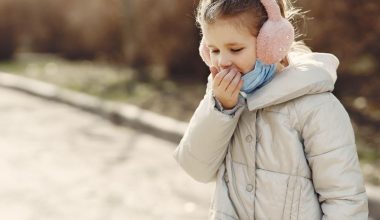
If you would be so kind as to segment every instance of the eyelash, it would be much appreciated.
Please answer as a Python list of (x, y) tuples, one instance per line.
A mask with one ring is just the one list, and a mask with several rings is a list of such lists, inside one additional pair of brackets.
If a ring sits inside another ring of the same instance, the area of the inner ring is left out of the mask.
[(242, 50), (244, 49), (242, 48), (238, 48), (240, 49), (231, 49), (232, 52), (236, 53), (241, 51)]
[[(237, 53), (243, 50), (245, 48), (240, 48), (238, 49), (230, 49), (231, 52), (236, 53)], [(211, 52), (215, 54), (215, 53), (219, 53), (219, 50), (211, 50)]]

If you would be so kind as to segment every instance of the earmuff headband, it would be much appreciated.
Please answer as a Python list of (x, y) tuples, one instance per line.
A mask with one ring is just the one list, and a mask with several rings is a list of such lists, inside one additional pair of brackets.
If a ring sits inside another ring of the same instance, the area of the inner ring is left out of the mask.
[[(258, 34), (257, 39), (257, 58), (265, 64), (272, 64), (282, 61), (288, 53), (294, 40), (294, 28), (290, 22), (282, 16), (279, 6), (275, 0), (261, 0), (261, 2), (265, 8), (267, 12), (268, 16), (268, 20), (264, 23)], [(204, 40), (202, 39), (200, 44), (199, 51), (201, 57), (205, 63), (209, 66), (211, 66), (211, 62), (210, 53), (209, 49), (204, 44)]]

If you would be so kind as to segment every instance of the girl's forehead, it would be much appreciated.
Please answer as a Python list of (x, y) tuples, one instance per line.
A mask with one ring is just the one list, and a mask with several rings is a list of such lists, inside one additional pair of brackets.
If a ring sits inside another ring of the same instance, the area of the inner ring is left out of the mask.
[(202, 25), (202, 30), (204, 38), (207, 43), (211, 43), (215, 41), (222, 41), (235, 42), (244, 41), (248, 39), (250, 40), (254, 37), (248, 29), (248, 28), (241, 25), (236, 25), (236, 22), (233, 22), (227, 19), (218, 19), (217, 21), (211, 24), (208, 24)]
[(242, 22), (239, 22), (237, 18), (218, 18), (212, 23), (205, 23), (201, 26), (203, 30), (204, 29), (222, 28), (229, 29), (245, 29), (241, 23)]

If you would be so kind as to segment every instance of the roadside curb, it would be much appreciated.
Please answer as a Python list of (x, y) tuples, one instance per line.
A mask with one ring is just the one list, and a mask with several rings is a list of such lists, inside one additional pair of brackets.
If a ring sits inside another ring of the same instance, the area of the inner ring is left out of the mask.
[(173, 142), (178, 143), (184, 134), (188, 123), (176, 120), (169, 117), (160, 115), (151, 111), (145, 110), (133, 105), (118, 102), (106, 101), (96, 97), (67, 89), (48, 83), (24, 77), (3, 72), (0, 72), (0, 86), (20, 91), (40, 97), (51, 100), (67, 104), (98, 115), (111, 121), (116, 124), (134, 128)]

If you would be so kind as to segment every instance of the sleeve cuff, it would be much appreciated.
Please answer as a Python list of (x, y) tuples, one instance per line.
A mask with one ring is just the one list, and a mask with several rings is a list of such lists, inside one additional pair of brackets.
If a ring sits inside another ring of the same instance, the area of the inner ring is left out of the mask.
[(213, 97), (215, 101), (215, 108), (220, 112), (227, 115), (233, 116), (240, 107), (244, 105), (244, 99), (240, 94), (239, 96), (239, 100), (237, 104), (234, 108), (230, 109), (224, 109), (222, 105), (218, 99), (214, 96)]

